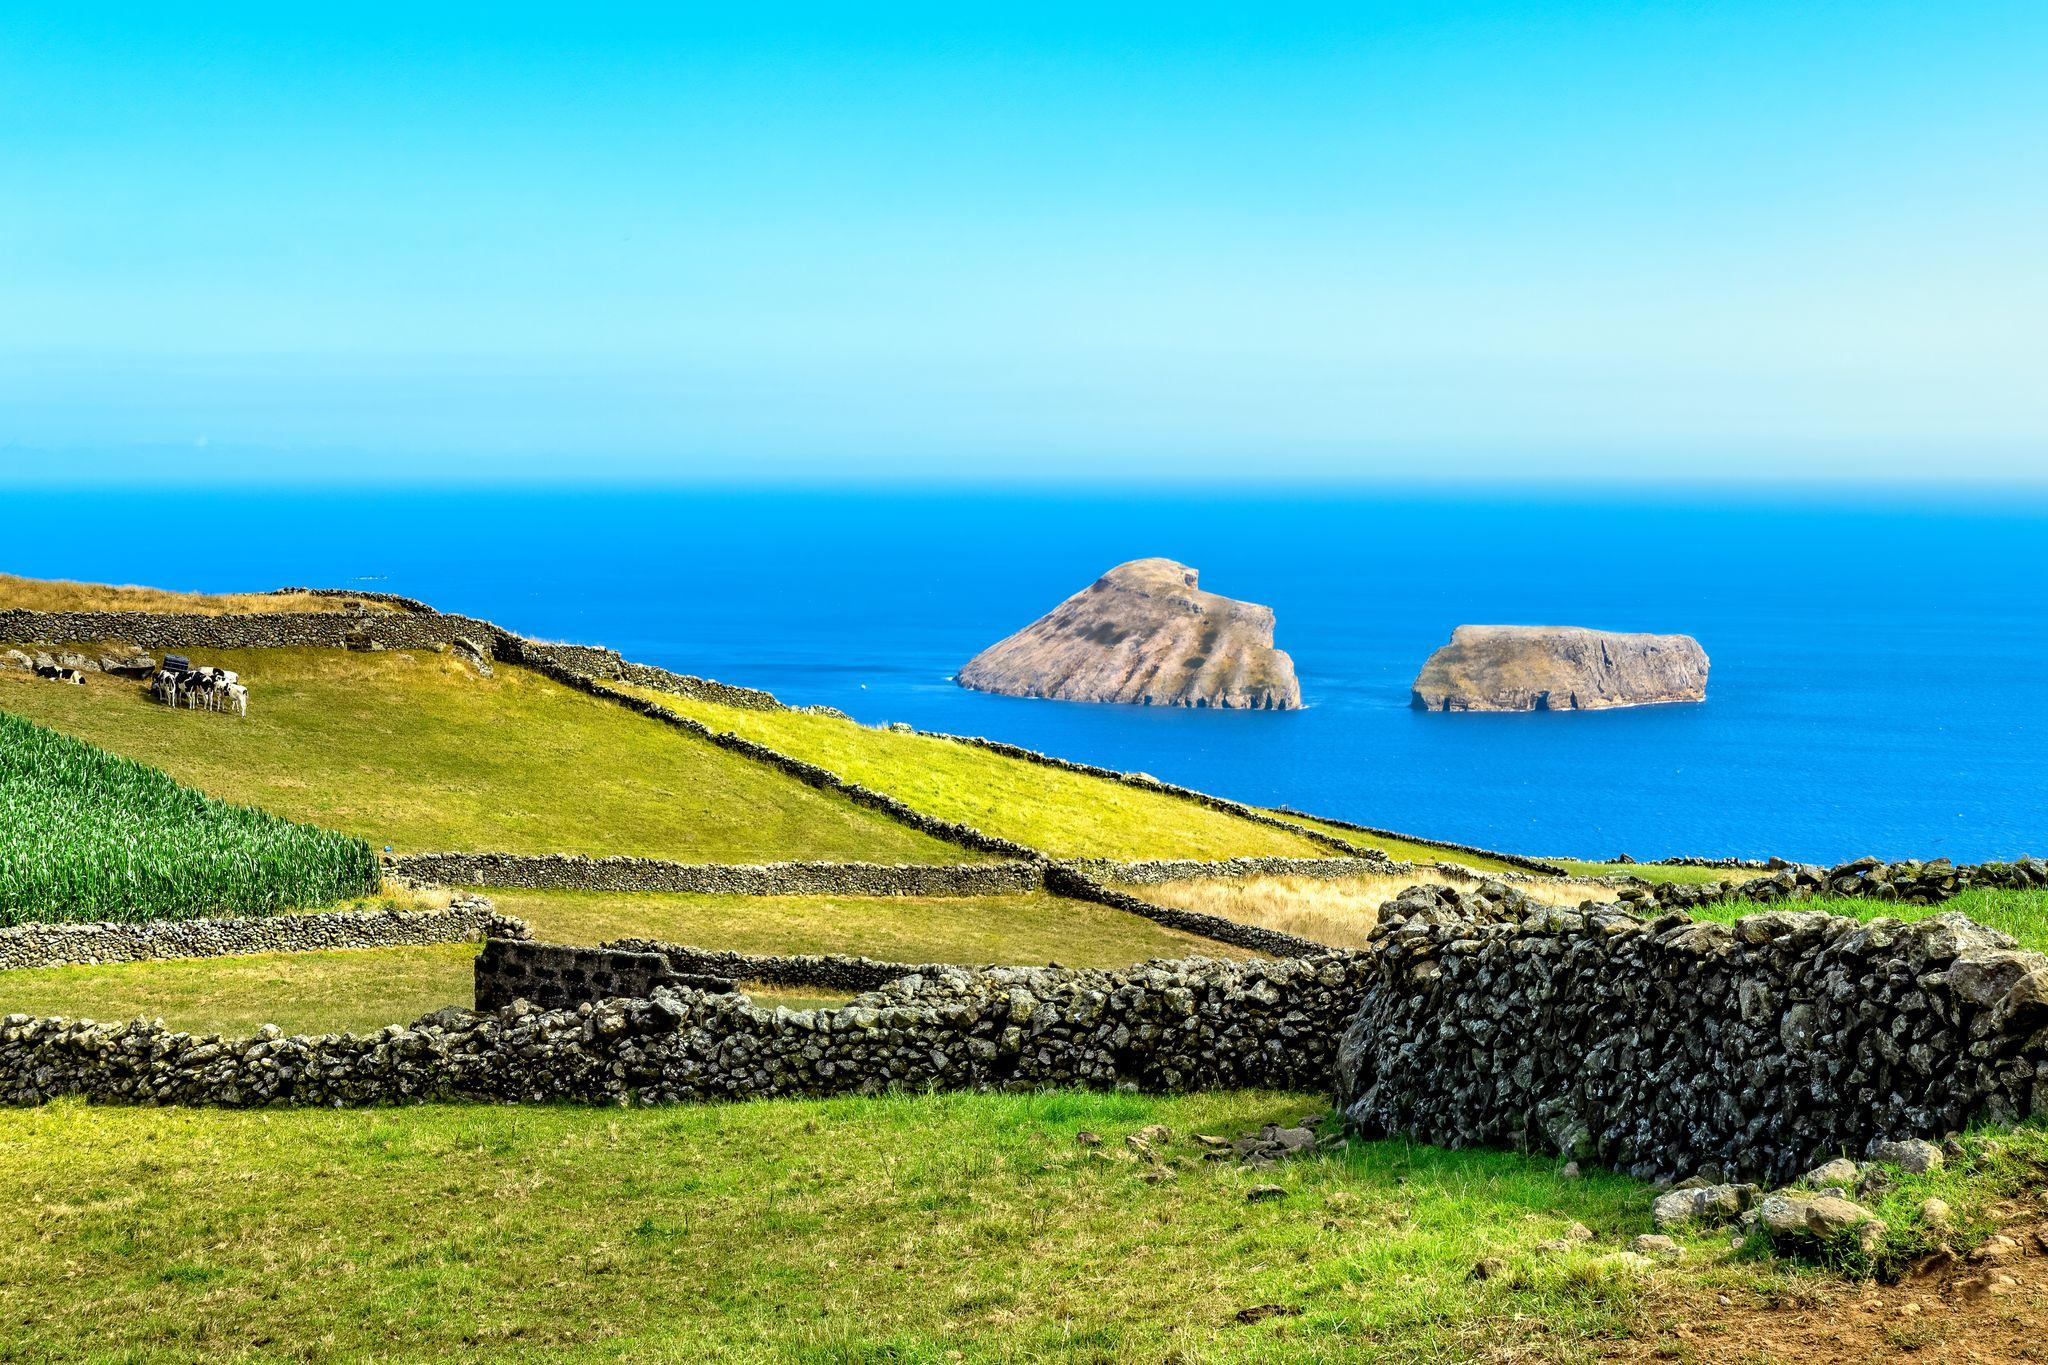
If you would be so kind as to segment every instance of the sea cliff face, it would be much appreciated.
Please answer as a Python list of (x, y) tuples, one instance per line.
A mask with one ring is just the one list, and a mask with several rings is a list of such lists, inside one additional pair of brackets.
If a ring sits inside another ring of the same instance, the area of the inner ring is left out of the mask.
[(1456, 628), (1449, 644), (1437, 650), (1424, 665), (1413, 686), (1412, 701), (1414, 708), (1441, 711), (1585, 710), (1704, 700), (1710, 661), (1691, 636), (1620, 633), (1572, 627), (1466, 625)]
[(1197, 570), (1167, 559), (1151, 558), (1121, 564), (1037, 621), (979, 653), (960, 670), (956, 681), (968, 688), (1007, 695), (1077, 701), (1249, 709), (1299, 709), (1302, 699), (1290, 656), (1274, 647), (1275, 616), (1271, 609), (1199, 590)]

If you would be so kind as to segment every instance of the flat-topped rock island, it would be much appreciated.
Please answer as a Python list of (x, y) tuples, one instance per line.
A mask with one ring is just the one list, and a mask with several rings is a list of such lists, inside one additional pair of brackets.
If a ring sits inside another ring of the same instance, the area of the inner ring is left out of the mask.
[(1032, 624), (980, 652), (959, 671), (957, 682), (971, 689), (1022, 697), (1167, 706), (1283, 710), (1299, 709), (1302, 698), (1290, 656), (1274, 646), (1275, 617), (1271, 608), (1199, 590), (1197, 570), (1165, 558), (1146, 558), (1121, 564)]
[(1690, 635), (1607, 632), (1579, 627), (1465, 625), (1455, 628), (1451, 641), (1430, 656), (1413, 684), (1412, 705), (1417, 709), (1436, 711), (1496, 711), (1586, 710), (1704, 701), (1710, 660)]

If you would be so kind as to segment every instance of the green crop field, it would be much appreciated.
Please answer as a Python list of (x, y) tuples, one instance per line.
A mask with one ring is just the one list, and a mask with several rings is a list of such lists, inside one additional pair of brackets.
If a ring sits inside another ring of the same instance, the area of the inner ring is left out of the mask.
[(1144, 791), (1112, 781), (1008, 757), (947, 740), (874, 728), (831, 716), (737, 708), (648, 689), (622, 688), (725, 733), (733, 733), (825, 768), (846, 779), (889, 794), (930, 815), (967, 824), (1060, 857), (1217, 859), (1253, 855), (1333, 857), (1331, 849), (1301, 836), (1168, 795)]
[(96, 674), (83, 687), (52, 684), (20, 671), (0, 670), (0, 707), (157, 767), (212, 795), (363, 837), (380, 849), (631, 854), (691, 861), (760, 862), (791, 859), (956, 862), (981, 858), (688, 735), (512, 666), (485, 680), (449, 654), (295, 649), (206, 652), (203, 660), (239, 670), (251, 690), (248, 718), (172, 709), (149, 702), (139, 684)]
[(374, 890), (381, 876), (373, 851), (361, 840), (218, 800), (176, 782), (165, 773), (0, 711), (0, 925), (35, 920), (144, 920), (189, 917), (225, 910), (251, 915), (325, 904)]

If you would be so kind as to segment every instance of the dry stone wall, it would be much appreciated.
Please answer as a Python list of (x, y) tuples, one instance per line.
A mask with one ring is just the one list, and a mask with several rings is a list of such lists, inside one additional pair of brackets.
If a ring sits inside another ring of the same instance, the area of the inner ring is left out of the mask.
[(835, 1010), (762, 1009), (735, 992), (656, 987), (651, 995), (549, 1011), (524, 1002), (482, 1014), (453, 1008), (369, 1035), (289, 1037), (270, 1027), (245, 1040), (191, 1035), (145, 1020), (108, 1024), (10, 1015), (0, 1023), (0, 1102), (32, 1105), (67, 1095), (112, 1102), (201, 1105), (367, 1105), (442, 1100), (639, 1103), (921, 1090), (1027, 1090), (1060, 1085), (1167, 1091), (1239, 1087), (1298, 1089), (1326, 1086), (1338, 1033), (1357, 1007), (1366, 967), (1352, 955), (1332, 954), (1318, 960), (1233, 963), (1202, 959), (1148, 964), (1112, 972), (1042, 968), (952, 969), (907, 976)]
[(298, 587), (284, 587), (270, 590), (270, 596), (306, 596), (329, 599), (346, 599), (380, 603), (403, 611), (427, 614), (438, 614), (436, 608), (418, 599), (388, 592), (330, 588)]
[(724, 992), (733, 989), (733, 979), (710, 974), (693, 974), (677, 970), (663, 953), (635, 951), (618, 946), (582, 947), (493, 938), (486, 941), (474, 967), (474, 997), (477, 1011), (495, 1010), (523, 1000), (548, 1009), (613, 998), (647, 998), (658, 988)]
[(1152, 885), (1192, 879), (1239, 879), (1284, 876), (1329, 879), (1384, 875), (1408, 869), (1407, 865), (1376, 857), (1291, 858), (1281, 857), (1243, 857), (1225, 860), (1156, 860), (1126, 861), (1106, 859), (1064, 860), (1061, 866), (1103, 881), (1128, 885)]
[(1341, 1050), (1336, 1089), (1352, 1123), (1370, 1133), (1402, 1133), (1430, 1143), (1500, 1145), (1599, 1161), (1644, 1176), (1686, 1176), (1711, 1163), (1743, 1178), (1782, 1181), (1836, 1154), (1861, 1152), (1876, 1138), (1939, 1137), (1973, 1122), (2048, 1112), (2048, 960), (1954, 913), (1915, 923), (1865, 922), (1813, 912), (1764, 912), (1725, 926), (1671, 914), (1648, 920), (1609, 905), (1567, 911), (1533, 905), (1497, 884), (1472, 895), (1419, 887), (1386, 906), (1364, 958), (1373, 979)]
[(1625, 901), (1674, 909), (1691, 909), (1717, 901), (1734, 899), (1776, 903), (1822, 898), (1870, 899), (1916, 905), (1936, 905), (1970, 889), (2021, 890), (2048, 888), (2048, 861), (2036, 858), (1958, 866), (1946, 859), (1889, 861), (1867, 856), (1830, 868), (1788, 862), (1764, 875), (1729, 885), (1641, 882), (1621, 887), (1617, 895)]
[[(454, 1008), (370, 1035), (296, 1039), (269, 1028), (246, 1040), (193, 1036), (144, 1021), (110, 1024), (10, 1016), (0, 1024), (0, 1101), (33, 1104), (63, 1095), (127, 1102), (205, 1104), (375, 1104), (434, 1099), (647, 1102), (953, 1088), (1116, 1087), (1166, 1091), (1251, 1086), (1335, 1091), (1357, 1128), (1454, 1146), (1485, 1144), (1572, 1155), (1650, 1176), (1686, 1175), (1710, 1164), (1740, 1178), (1777, 1181), (1882, 1138), (1938, 1137), (1973, 1122), (2048, 1112), (2048, 961), (1957, 915), (1865, 923), (1812, 912), (1765, 912), (1731, 926), (1633, 915), (1611, 904), (1568, 911), (1534, 905), (1495, 883), (1473, 893), (1418, 887), (1389, 905), (1369, 949), (1279, 960), (1155, 962), (1117, 971), (945, 967), (824, 958), (760, 958), (630, 939), (595, 950), (490, 940), (478, 963), (478, 1012)], [(729, 985), (740, 978), (865, 992), (837, 1010), (759, 1009)]]
[(73, 923), (33, 923), (0, 929), (0, 970), (268, 952), (465, 942), (488, 936), (524, 937), (527, 929), (519, 921), (497, 914), (488, 899), (458, 895), (446, 909), (350, 911), (139, 922)]
[(51, 612), (0, 609), (0, 640), (56, 642), (118, 640), (151, 650), (252, 649), (306, 647), (344, 649), (370, 641), (392, 649), (433, 648), (467, 638), (490, 645), (512, 636), (486, 621), (457, 615), (407, 612), (371, 613), (316, 612), (207, 615), (151, 612)]
[[(690, 979), (756, 983), (849, 993), (869, 992), (911, 975), (934, 976), (961, 969), (963, 964), (904, 963), (841, 955), (761, 955), (695, 947), (650, 939), (626, 938), (592, 949), (537, 943), (519, 944), (514, 952), (489, 943), (476, 962), (478, 1009), (499, 1007), (521, 997), (541, 1001), (542, 997), (525, 993), (525, 982), (537, 978), (554, 983), (544, 1004), (569, 1005), (648, 993), (646, 987)], [(648, 977), (650, 956), (664, 960), (667, 974)], [(616, 955), (617, 971), (610, 970), (607, 955)]]
[(954, 969), (957, 964), (904, 964), (853, 956), (827, 955), (759, 955), (700, 948), (645, 939), (622, 939), (605, 946), (610, 949), (661, 954), (677, 973), (831, 991), (866, 992), (911, 975), (936, 975)]
[(385, 859), (386, 872), (418, 881), (480, 887), (751, 895), (827, 895), (951, 897), (1024, 894), (1042, 887), (1040, 864), (1016, 861), (969, 864), (903, 864), (788, 862), (769, 864), (695, 864), (624, 856), (540, 855), (447, 852), (398, 855)]
[(754, 710), (784, 710), (788, 708), (770, 692), (723, 683), (644, 664), (624, 660), (615, 676), (621, 681), (686, 697)]

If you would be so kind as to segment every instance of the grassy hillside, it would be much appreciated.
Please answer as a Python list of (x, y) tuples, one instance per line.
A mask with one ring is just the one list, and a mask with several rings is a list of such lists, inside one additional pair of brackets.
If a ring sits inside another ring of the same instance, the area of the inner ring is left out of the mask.
[(249, 915), (324, 904), (375, 890), (381, 878), (376, 857), (360, 839), (289, 821), (248, 806), (231, 805), (177, 783), (163, 772), (0, 711), (0, 925), (35, 920), (143, 920), (190, 917), (228, 908)]
[(143, 611), (209, 615), (252, 613), (369, 611), (381, 613), (397, 610), (389, 604), (300, 593), (281, 594), (263, 593), (204, 594), (152, 588), (26, 578), (0, 573), (0, 610), (15, 609), (46, 611)]
[[(24, 1360), (381, 1357), (402, 1340), (406, 1358), (557, 1360), (917, 1361), (976, 1360), (1445, 1360), (1506, 1343), (1579, 1348), (1627, 1323), (1662, 1272), (1632, 1271), (1612, 1257), (1627, 1235), (1647, 1227), (1647, 1188), (1610, 1175), (1560, 1182), (1548, 1160), (1377, 1143), (1255, 1172), (1197, 1160), (1185, 1139), (1169, 1147), (1172, 1176), (1153, 1184), (1121, 1139), (1146, 1124), (1230, 1135), (1321, 1108), (1314, 1097), (1243, 1093), (1175, 1098), (1058, 1093), (757, 1103), (636, 1110), (432, 1106), (395, 1112), (126, 1110), (65, 1104), (0, 1114), (0, 1212), (18, 1232), (0, 1247), (0, 1301), (13, 1353)], [(1600, 1235), (1587, 1249), (1547, 1258), (1531, 1250), (1578, 1220)], [(1518, 1273), (1476, 1281), (1470, 1268), (1485, 1255), (1510, 1259)], [(1284, 1312), (1249, 1325), (1237, 1314), (1265, 1304)], [(1251, 1203), (1248, 1188), (1278, 1184), (1281, 1197)], [(1076, 1144), (1082, 1129), (1103, 1135), (1099, 1149)]]
[(494, 889), (489, 893), (502, 912), (527, 920), (538, 939), (591, 944), (621, 937), (645, 937), (703, 947), (766, 954), (817, 953), (856, 954), (892, 961), (1094, 966), (1124, 965), (1155, 957), (1244, 957), (1242, 950), (1167, 929), (1129, 913), (1045, 894), (951, 898), (807, 896), (799, 897), (715, 896)]
[(160, 768), (207, 793), (407, 850), (615, 853), (698, 861), (757, 862), (791, 859), (956, 862), (978, 857), (790, 779), (771, 768), (517, 668), (501, 666), (486, 680), (449, 655), (297, 649), (207, 652), (204, 660), (240, 670), (252, 693), (247, 720), (154, 705), (136, 683), (94, 674), (83, 687), (52, 684), (21, 671), (0, 670), (0, 710), (12, 711)]
[(826, 768), (849, 780), (891, 794), (927, 814), (964, 823), (1062, 857), (1217, 859), (1243, 855), (1330, 856), (1330, 849), (1302, 837), (1168, 795), (1142, 791), (1119, 783), (1002, 756), (945, 740), (872, 728), (831, 716), (734, 708), (647, 689), (628, 689), (723, 732), (735, 733)]

